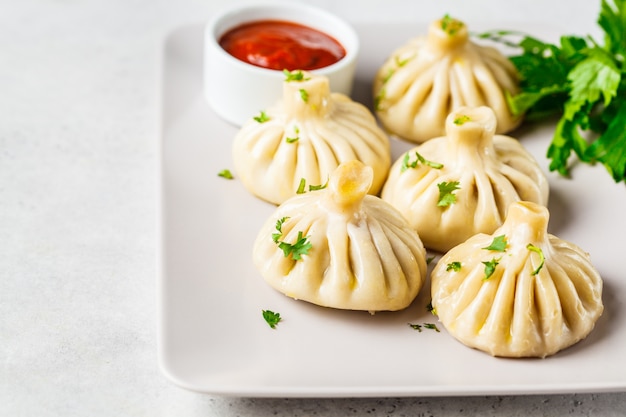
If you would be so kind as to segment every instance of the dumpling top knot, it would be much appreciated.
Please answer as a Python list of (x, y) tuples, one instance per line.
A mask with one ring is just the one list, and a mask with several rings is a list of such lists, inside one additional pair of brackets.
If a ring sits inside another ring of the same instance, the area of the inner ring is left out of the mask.
[(283, 98), (273, 106), (244, 124), (234, 139), (233, 156), (235, 170), (243, 184), (251, 193), (271, 203), (278, 204), (295, 195), (302, 180), (311, 185), (325, 184), (331, 173), (343, 162), (357, 160), (372, 168), (373, 172), (370, 194), (378, 194), (388, 173), (391, 158), (389, 138), (377, 124), (374, 116), (365, 106), (352, 100), (343, 94), (330, 92), (328, 77), (314, 75), (304, 71), (287, 71), (283, 87)]
[(497, 129), (496, 118), (492, 109), (485, 106), (475, 108), (462, 107), (449, 114), (446, 120), (446, 136), (435, 138), (409, 150), (394, 163), (382, 192), (382, 198), (400, 211), (417, 231), (427, 248), (444, 252), (477, 233), (490, 233), (502, 224), (510, 204), (519, 201), (529, 201), (546, 206), (549, 198), (549, 185), (545, 175), (535, 159), (515, 138), (493, 134)]
[(497, 133), (505, 133), (514, 129), (521, 121), (521, 117), (511, 113), (506, 98), (506, 94), (515, 94), (519, 89), (517, 72), (513, 64), (497, 49), (472, 42), (469, 36), (467, 26), (462, 22), (447, 16), (431, 23), (427, 35), (414, 38), (394, 51), (375, 75), (373, 93), (376, 113), (384, 127), (390, 132), (408, 141), (421, 143), (444, 134), (446, 116), (461, 106), (488, 106), (493, 109), (497, 122)]
[[(373, 176), (373, 169), (358, 161), (349, 161), (341, 164), (331, 175), (327, 187), (295, 196), (282, 203), (263, 225), (254, 244), (253, 257), (255, 265), (267, 283), (277, 290), (290, 297), (329, 307), (373, 312), (384, 310), (393, 311), (405, 308), (411, 304), (424, 284), (426, 271), (426, 252), (418, 235), (408, 224), (399, 212), (379, 198), (368, 194)], [(300, 251), (297, 257), (291, 256), (289, 251), (296, 246), (307, 249), (305, 254)]]

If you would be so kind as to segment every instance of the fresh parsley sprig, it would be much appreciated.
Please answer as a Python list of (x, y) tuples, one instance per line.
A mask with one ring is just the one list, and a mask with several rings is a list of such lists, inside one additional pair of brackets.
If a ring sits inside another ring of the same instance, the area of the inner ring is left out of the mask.
[(288, 217), (283, 217), (278, 219), (275, 225), (276, 232), (272, 234), (272, 239), (283, 252), (284, 256), (287, 257), (291, 256), (293, 260), (297, 261), (303, 258), (301, 257), (307, 254), (312, 247), (312, 244), (309, 240), (309, 236), (305, 237), (302, 231), (298, 231), (297, 237), (295, 243), (290, 243), (280, 240), (283, 234), (282, 229), (283, 224), (290, 218)]
[(509, 98), (509, 106), (515, 114), (524, 114), (527, 120), (540, 120), (556, 115), (560, 117), (546, 154), (550, 161), (549, 169), (568, 177), (572, 155), (587, 164), (602, 163), (615, 182), (626, 181), (626, 79), (626, 0), (602, 0), (597, 23), (603, 32), (603, 44), (589, 36), (562, 36), (557, 44), (548, 43), (528, 35), (519, 36), (519, 32), (507, 31), (495, 31), (483, 33), (479, 37), (493, 40), (515, 47), (521, 51), (517, 54), (509, 57), (519, 72), (521, 92)]

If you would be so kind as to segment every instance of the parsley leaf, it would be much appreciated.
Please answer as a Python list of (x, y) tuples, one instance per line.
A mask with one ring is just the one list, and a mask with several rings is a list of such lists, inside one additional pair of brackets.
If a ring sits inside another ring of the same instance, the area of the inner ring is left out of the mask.
[(275, 329), (277, 324), (282, 320), (280, 314), (281, 313), (277, 313), (270, 310), (262, 310), (262, 316), (269, 326), (273, 329)]
[(456, 203), (457, 200), (454, 191), (460, 189), (458, 181), (453, 181), (449, 182), (444, 182), (437, 184), (439, 191), (439, 197), (437, 205), (443, 207)]
[(285, 69), (284, 68), (283, 73), (285, 76), (285, 81), (288, 82), (296, 81), (298, 82), (302, 81), (306, 81), (310, 79), (309, 77), (304, 77), (304, 74), (302, 70), (288, 71), (290, 70)]
[(218, 176), (223, 178), (231, 180), (235, 178), (234, 177), (230, 170), (226, 169), (224, 169), (218, 172)]
[(507, 240), (505, 235), (501, 235), (496, 237), (495, 237), (490, 245), (486, 247), (482, 248), (483, 249), (500, 252), (506, 252)]
[(449, 16), (447, 13), (441, 20), (441, 29), (445, 32), (450, 36), (454, 36), (464, 25), (462, 22)]
[(421, 324), (407, 323), (409, 327), (420, 332), (422, 332), (422, 328), (434, 330), (437, 332), (441, 332), (440, 331), (436, 325), (432, 323), (425, 323)]
[(299, 89), (299, 91), (301, 98), (304, 102), (308, 102), (308, 99), (309, 95), (307, 90), (303, 89)]
[(482, 262), (485, 266), (484, 270), (485, 276), (483, 279), (486, 280), (490, 278), (493, 274), (494, 273), (497, 266), (498, 265), (501, 258), (492, 258), (492, 260), (490, 261), (484, 261)]
[(401, 173), (409, 169), (409, 168), (413, 168), (413, 169), (417, 167), (418, 163), (421, 163), (434, 169), (439, 169), (443, 168), (443, 164), (427, 160), (423, 156), (417, 152), (415, 152), (416, 159), (414, 161), (410, 161), (410, 153), (406, 153), (403, 158), (401, 166)]
[(296, 191), (296, 194), (302, 194), (306, 192), (305, 188), (306, 182), (305, 178), (301, 178), (299, 184), (299, 185)]
[(278, 246), (283, 252), (285, 257), (289, 257), (291, 255), (292, 259), (296, 261), (302, 259), (302, 255), (306, 255), (312, 247), (312, 244), (308, 241), (309, 237), (303, 237), (302, 231), (298, 231), (296, 242), (292, 244), (283, 241), (277, 242)]
[(457, 261), (453, 261), (455, 262), (448, 263), (446, 267), (446, 271), (452, 271), (457, 272), (461, 270), (462, 266), (461, 262)]
[(253, 119), (259, 123), (264, 123), (270, 120), (270, 118), (266, 113), (265, 111), (261, 111), (259, 115), (260, 116), (255, 116)]
[(456, 125), (462, 125), (467, 122), (471, 121), (471, 119), (469, 116), (465, 115), (461, 115), (453, 120), (453, 123)]
[(545, 261), (545, 258), (543, 252), (541, 248), (537, 247), (530, 243), (526, 246), (528, 250), (539, 254), (540, 258), (540, 263), (537, 268), (533, 271), (531, 275), (537, 275), (540, 271), (544, 265)]
[(276, 221), (275, 228), (276, 229), (278, 233), (274, 233), (272, 234), (272, 238), (273, 242), (278, 244), (279, 240), (282, 236), (282, 225), (290, 218), (288, 217), (282, 217)]
[(603, 32), (603, 44), (589, 36), (562, 36), (558, 44), (551, 44), (524, 34), (520, 40), (510, 40), (511, 36), (518, 37), (520, 33), (503, 31), (486, 32), (478, 37), (495, 40), (517, 48), (522, 52), (509, 57), (520, 75), (521, 93), (507, 97), (508, 105), (515, 114), (525, 114), (526, 121), (541, 120), (557, 115), (559, 119), (546, 155), (550, 161), (549, 169), (565, 176), (569, 175), (572, 156), (587, 164), (602, 163), (615, 182), (626, 182), (626, 134), (623, 127), (626, 123), (626, 0), (602, 0), (597, 23)]

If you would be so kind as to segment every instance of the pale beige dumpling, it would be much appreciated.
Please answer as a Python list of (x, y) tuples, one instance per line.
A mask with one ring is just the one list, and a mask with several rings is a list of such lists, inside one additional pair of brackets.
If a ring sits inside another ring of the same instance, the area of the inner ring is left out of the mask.
[(491, 233), (502, 224), (510, 204), (521, 200), (547, 205), (549, 194), (548, 180), (534, 157), (514, 138), (502, 135), (495, 135), (496, 123), (494, 112), (488, 107), (469, 108), (465, 107), (451, 113), (446, 121), (447, 135), (426, 142), (403, 154), (393, 165), (381, 195), (383, 199), (399, 210), (407, 219), (410, 225), (416, 229), (426, 248), (444, 252), (478, 233)]
[(331, 92), (327, 77), (314, 75), (303, 71), (295, 71), (287, 74), (283, 86), (283, 98), (275, 105), (246, 122), (235, 137), (232, 151), (235, 170), (246, 189), (255, 195), (276, 205), (295, 195), (303, 181), (308, 185), (321, 185), (327, 182), (331, 173), (341, 162), (358, 160), (371, 167), (374, 173), (370, 194), (377, 194), (385, 181), (391, 161), (389, 137), (377, 124), (374, 116), (365, 106), (352, 100), (346, 95)]
[(422, 287), (426, 276), (426, 252), (419, 237), (398, 212), (378, 197), (367, 194), (373, 178), (373, 169), (357, 161), (343, 163), (333, 172), (327, 187), (291, 198), (279, 206), (262, 227), (254, 244), (253, 253), (254, 264), (268, 284), (289, 297), (331, 308), (370, 311), (394, 311), (403, 309), (410, 305)]
[(431, 23), (427, 35), (417, 37), (395, 50), (378, 71), (375, 77), (373, 90), (375, 111), (383, 126), (391, 133), (412, 142), (421, 143), (444, 134), (445, 120), (448, 114), (462, 106), (490, 106), (494, 111), (498, 122), (497, 133), (508, 133), (520, 124), (521, 117), (512, 114), (507, 103), (506, 93), (514, 95), (519, 91), (519, 82), (516, 69), (504, 54), (492, 47), (477, 44), (469, 39), (467, 26), (461, 21), (447, 17)]
[(519, 202), (511, 205), (506, 222), (492, 234), (479, 234), (452, 249), (443, 256), (432, 271), (432, 305), (442, 323), (450, 334), (464, 344), (495, 356), (510, 357), (546, 357), (568, 347), (585, 338), (592, 330), (603, 311), (602, 293), (603, 283), (599, 274), (590, 261), (590, 256), (579, 247), (547, 232), (549, 213), (547, 208), (530, 202)]

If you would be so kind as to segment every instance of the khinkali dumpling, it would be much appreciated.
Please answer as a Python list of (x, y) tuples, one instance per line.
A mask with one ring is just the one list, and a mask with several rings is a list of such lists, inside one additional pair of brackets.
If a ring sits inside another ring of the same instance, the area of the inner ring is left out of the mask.
[(501, 135), (494, 135), (496, 120), (492, 110), (485, 106), (476, 108), (461, 108), (449, 115), (446, 123), (447, 135), (427, 141), (405, 153), (392, 166), (388, 179), (382, 191), (382, 198), (400, 211), (417, 231), (426, 248), (444, 252), (477, 233), (491, 233), (503, 223), (509, 204), (522, 200), (547, 205), (549, 190), (547, 179), (535, 159), (516, 139)]
[(444, 122), (449, 113), (462, 106), (490, 106), (494, 111), (498, 122), (497, 133), (508, 133), (521, 123), (521, 117), (512, 114), (507, 104), (506, 93), (515, 94), (519, 89), (518, 75), (514, 66), (503, 53), (492, 47), (477, 44), (468, 39), (468, 27), (463, 23), (447, 16), (430, 24), (427, 36), (416, 37), (395, 51), (380, 68), (375, 77), (373, 90), (376, 113), (384, 127), (390, 132), (409, 141), (419, 143), (444, 134)]
[(405, 308), (415, 299), (425, 280), (426, 270), (425, 250), (416, 232), (408, 226), (401, 214), (378, 197), (367, 194), (373, 178), (373, 169), (357, 161), (343, 163), (333, 172), (326, 188), (295, 196), (280, 205), (262, 227), (254, 244), (253, 253), (254, 264), (264, 278), (272, 287), (290, 297), (329, 307), (373, 312), (384, 310), (394, 311)]
[(342, 161), (358, 160), (373, 168), (373, 179), (370, 193), (377, 194), (385, 181), (390, 165), (390, 144), (387, 136), (377, 124), (374, 116), (365, 106), (352, 100), (348, 96), (330, 91), (328, 78), (302, 71), (287, 72), (283, 87), (283, 98), (271, 108), (245, 123), (234, 139), (233, 150), (234, 166), (240, 180), (250, 192), (267, 201), (278, 204), (295, 195), (302, 180), (309, 184), (320, 185), (326, 183), (331, 173)]
[(511, 204), (506, 222), (492, 234), (479, 234), (452, 249), (442, 257), (432, 272), (432, 305), (442, 323), (451, 335), (466, 345), (489, 353), (494, 356), (515, 357), (545, 357), (574, 344), (588, 335), (603, 312), (602, 293), (603, 284), (600, 275), (590, 262), (589, 255), (580, 248), (547, 232), (549, 213), (547, 208), (530, 202), (520, 202)]

